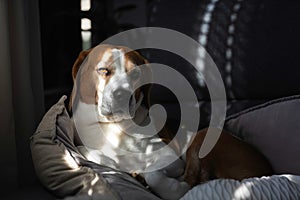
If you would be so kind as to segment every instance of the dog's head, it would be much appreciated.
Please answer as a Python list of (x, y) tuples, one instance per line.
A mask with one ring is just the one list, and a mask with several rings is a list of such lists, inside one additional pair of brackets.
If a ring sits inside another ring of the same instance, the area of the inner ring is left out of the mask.
[(148, 62), (137, 52), (126, 47), (107, 45), (98, 45), (95, 48), (81, 52), (73, 66), (72, 73), (74, 84), (70, 105), (72, 106), (75, 94), (75, 93), (79, 93), (78, 97), (81, 102), (89, 105), (93, 104), (96, 105), (98, 117), (101, 122), (116, 122), (125, 119), (133, 118), (136, 110), (141, 104), (149, 108), (149, 93), (150, 85), (144, 85), (138, 89), (137, 86), (141, 81), (146, 79), (151, 80), (151, 71), (149, 67), (144, 65)]

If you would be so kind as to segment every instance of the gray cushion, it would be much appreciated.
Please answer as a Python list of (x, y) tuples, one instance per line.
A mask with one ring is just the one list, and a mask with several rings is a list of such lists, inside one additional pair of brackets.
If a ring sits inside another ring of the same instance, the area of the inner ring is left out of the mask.
[(266, 103), (246, 110), (227, 118), (226, 123), (226, 129), (232, 132), (242, 139), (251, 144), (264, 154), (270, 162), (274, 169), (275, 173), (282, 174), (280, 173), (300, 174), (300, 158), (299, 160), (300, 152), (300, 95), (292, 96), (271, 101)]
[(36, 131), (31, 138), (31, 149), (33, 161), (36, 173), (44, 186), (56, 196), (62, 198), (76, 195), (76, 197), (69, 199), (101, 199), (105, 200), (118, 199), (135, 199), (160, 200), (136, 180), (126, 173), (119, 171), (85, 160), (77, 151), (73, 141), (75, 129), (73, 129), (72, 122), (67, 113), (64, 104), (65, 96), (60, 99), (58, 103), (52, 106), (50, 110), (45, 114)]

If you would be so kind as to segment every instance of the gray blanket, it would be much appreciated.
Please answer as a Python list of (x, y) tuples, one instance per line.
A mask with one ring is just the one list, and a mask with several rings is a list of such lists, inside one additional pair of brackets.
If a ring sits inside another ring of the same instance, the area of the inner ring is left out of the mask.
[(35, 170), (42, 184), (55, 195), (60, 198), (67, 197), (67, 199), (116, 199), (135, 199), (158, 200), (159, 198), (153, 194), (137, 181), (126, 173), (118, 171), (114, 169), (96, 164), (85, 160), (79, 153), (74, 145), (74, 131), (71, 120), (64, 105), (65, 96), (47, 112), (33, 136), (31, 138), (31, 149)]
[(246, 179), (242, 181), (238, 181), (230, 179), (220, 179), (209, 181), (208, 183), (199, 185), (195, 187), (186, 194), (181, 200), (206, 200), (210, 199), (213, 200), (217, 199), (224, 200), (296, 200), (300, 199), (300, 176), (290, 175), (274, 175), (274, 176), (258, 178), (252, 178)]

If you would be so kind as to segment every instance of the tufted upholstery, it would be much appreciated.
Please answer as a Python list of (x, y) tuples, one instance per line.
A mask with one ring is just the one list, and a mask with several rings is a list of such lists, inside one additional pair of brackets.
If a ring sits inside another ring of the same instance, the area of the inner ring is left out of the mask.
[[(228, 115), (235, 113), (249, 107), (277, 98), (300, 93), (300, 73), (298, 57), (300, 42), (299, 11), (300, 3), (295, 1), (286, 2), (277, 0), (272, 1), (262, 0), (247, 1), (241, 0), (224, 0), (178, 1), (154, 0), (151, 4), (148, 25), (168, 28), (176, 30), (186, 34), (196, 40), (204, 46), (216, 64), (223, 78), (228, 100)], [(185, 60), (168, 52), (153, 50), (149, 50), (148, 55), (151, 62), (158, 62), (171, 66), (179, 71), (188, 78), (195, 90), (199, 99), (202, 103), (200, 107), (202, 117), (200, 127), (206, 126), (209, 120), (210, 107), (209, 100), (209, 94), (204, 81)], [(156, 86), (153, 90), (153, 102), (165, 102), (170, 113), (178, 113), (171, 102), (176, 102), (175, 97), (164, 88)], [(200, 55), (196, 55), (194, 59), (199, 59)]]

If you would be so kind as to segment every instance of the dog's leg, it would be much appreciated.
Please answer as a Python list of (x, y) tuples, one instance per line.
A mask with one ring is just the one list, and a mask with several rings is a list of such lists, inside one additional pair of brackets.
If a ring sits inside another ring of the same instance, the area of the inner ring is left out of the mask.
[(205, 129), (206, 130), (199, 131), (193, 140), (192, 144), (191, 144), (186, 153), (186, 164), (184, 176), (184, 180), (189, 184), (192, 186), (194, 186), (200, 183), (203, 183), (209, 180), (211, 176), (213, 170), (209, 164), (209, 158), (208, 154), (205, 158), (200, 159), (198, 155), (200, 155), (198, 153), (202, 144), (207, 130)]
[(170, 200), (176, 200), (181, 198), (190, 188), (190, 187), (186, 182), (177, 180), (177, 179), (166, 176), (166, 174), (161, 170), (157, 170), (159, 171), (150, 172), (145, 174), (145, 179), (147, 183), (154, 192), (163, 199)]
[(184, 176), (184, 181), (186, 181), (189, 185), (194, 186), (198, 184), (203, 183), (209, 181), (212, 177), (210, 176), (214, 173), (212, 173), (212, 168), (209, 167), (208, 163), (205, 159), (201, 159), (197, 158), (196, 159), (192, 159), (187, 162), (186, 165)]

